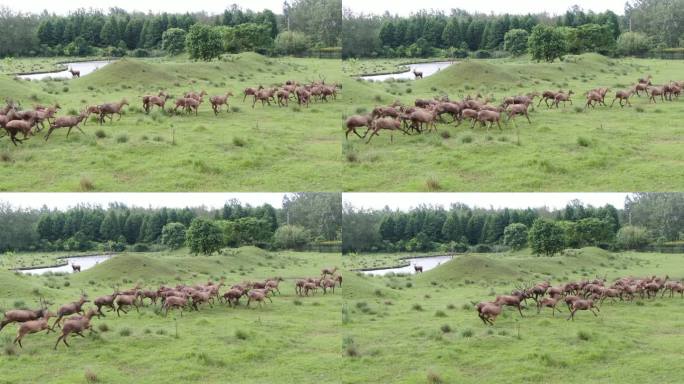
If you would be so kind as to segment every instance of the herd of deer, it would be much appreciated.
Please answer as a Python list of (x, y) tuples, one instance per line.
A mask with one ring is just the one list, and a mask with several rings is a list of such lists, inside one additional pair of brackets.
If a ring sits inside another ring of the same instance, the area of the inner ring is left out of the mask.
[(479, 302), (476, 307), (479, 318), (486, 324), (493, 325), (495, 320), (502, 312), (504, 306), (515, 307), (523, 318), (524, 316), (522, 311), (529, 298), (535, 302), (539, 314), (543, 308), (551, 308), (553, 317), (556, 311), (560, 311), (559, 304), (564, 303), (567, 307), (570, 313), (568, 320), (574, 320), (575, 312), (583, 310), (588, 310), (598, 317), (599, 306), (607, 299), (625, 301), (632, 301), (637, 295), (641, 298), (656, 298), (660, 292), (662, 298), (667, 292), (671, 298), (677, 293), (684, 298), (684, 284), (680, 281), (671, 281), (667, 275), (663, 278), (652, 276), (647, 278), (624, 277), (615, 280), (611, 285), (607, 286), (605, 279), (595, 279), (590, 281), (570, 282), (553, 286), (547, 281), (528, 287), (519, 287), (509, 295), (496, 296), (495, 300), (491, 302)]
[[(121, 102), (107, 103), (94, 106), (90, 106), (80, 112), (78, 115), (56, 116), (57, 110), (62, 109), (58, 103), (51, 106), (35, 105), (33, 109), (29, 110), (22, 110), (16, 103), (11, 100), (6, 100), (6, 105), (0, 109), (0, 128), (4, 129), (6, 135), (9, 135), (10, 139), (15, 146), (44, 129), (46, 121), (49, 127), (45, 137), (46, 142), (54, 130), (61, 128), (68, 128), (67, 137), (70, 135), (71, 130), (75, 128), (84, 133), (79, 126), (82, 121), (84, 126), (91, 114), (99, 115), (99, 121), (101, 125), (108, 116), (112, 122), (114, 115), (118, 115), (120, 120), (123, 107), (129, 103), (124, 98)], [(21, 132), (22, 138), (17, 137)]]
[[(15, 309), (5, 312), (0, 324), (0, 332), (7, 324), (20, 323), (14, 343), (23, 348), (21, 341), (26, 335), (46, 331), (46, 333), (55, 332), (55, 327), (61, 328), (61, 332), (54, 347), (55, 350), (61, 340), (68, 348), (67, 337), (72, 334), (84, 337), (83, 333), (87, 330), (94, 333), (91, 322), (94, 317), (106, 317), (103, 308), (108, 308), (110, 312), (116, 312), (118, 317), (134, 307), (138, 313), (140, 307), (145, 305), (145, 299), (149, 300), (149, 305), (160, 303), (160, 310), (167, 316), (169, 310), (179, 310), (182, 318), (184, 309), (199, 311), (201, 305), (213, 306), (217, 301), (227, 304), (231, 307), (237, 307), (241, 298), (247, 297), (247, 308), (254, 301), (261, 307), (266, 300), (272, 301), (271, 297), (280, 292), (279, 283), (284, 280), (278, 276), (261, 281), (248, 281), (231, 286), (227, 291), (221, 294), (220, 290), (225, 284), (223, 278), (218, 284), (210, 281), (205, 284), (186, 285), (182, 284), (173, 287), (161, 286), (155, 290), (145, 289), (139, 284), (127, 290), (120, 290), (117, 286), (112, 294), (98, 297), (91, 302), (95, 305), (86, 311), (83, 306), (90, 301), (84, 291), (81, 291), (81, 297), (76, 301), (63, 305), (54, 313), (47, 308), (51, 304), (40, 297), (40, 308), (36, 310)], [(297, 279), (295, 283), (295, 292), (299, 295), (307, 295), (321, 287), (326, 294), (329, 288), (334, 293), (335, 284), (342, 286), (342, 276), (336, 274), (337, 267), (322, 269), (320, 278)], [(57, 318), (50, 327), (48, 322), (51, 317)], [(75, 271), (81, 267), (72, 265)]]
[[(367, 143), (382, 130), (399, 131), (405, 134), (420, 133), (432, 129), (437, 130), (436, 122), (444, 122), (443, 115), (450, 115), (457, 126), (466, 119), (471, 121), (471, 130), (478, 122), (489, 129), (495, 124), (501, 129), (502, 114), (506, 116), (509, 122), (520, 116), (524, 116), (530, 125), (529, 108), (538, 96), (537, 108), (544, 102), (548, 108), (559, 108), (561, 103), (565, 106), (568, 102), (572, 105), (573, 90), (567, 92), (557, 91), (533, 92), (517, 96), (505, 97), (500, 105), (489, 104), (494, 100), (487, 98), (468, 96), (459, 101), (450, 101), (448, 96), (432, 99), (417, 99), (411, 107), (396, 101), (388, 106), (379, 106), (374, 108), (371, 113), (363, 115), (352, 115), (345, 120), (346, 139), (352, 132), (363, 140), (370, 133)], [(680, 96), (684, 81), (673, 81), (662, 86), (652, 86), (651, 76), (646, 76), (630, 89), (616, 91), (611, 108), (617, 100), (622, 108), (626, 105), (632, 106), (629, 99), (633, 94), (640, 96), (644, 92), (649, 98), (649, 102), (656, 102), (656, 96), (664, 100), (672, 101)], [(585, 93), (587, 100), (585, 108), (601, 105), (607, 106), (605, 100), (610, 88), (596, 88)], [(356, 130), (366, 126), (366, 132), (361, 136)]]
[(270, 106), (272, 102), (280, 107), (287, 107), (290, 100), (295, 101), (300, 105), (309, 106), (310, 102), (329, 101), (329, 97), (336, 101), (341, 85), (334, 83), (330, 85), (325, 84), (325, 80), (318, 81), (312, 81), (307, 84), (301, 84), (293, 80), (289, 80), (282, 84), (268, 88), (262, 86), (245, 88), (243, 92), (243, 103), (249, 95), (253, 98), (252, 108), (254, 108), (257, 102), (261, 102), (262, 106), (268, 105)]

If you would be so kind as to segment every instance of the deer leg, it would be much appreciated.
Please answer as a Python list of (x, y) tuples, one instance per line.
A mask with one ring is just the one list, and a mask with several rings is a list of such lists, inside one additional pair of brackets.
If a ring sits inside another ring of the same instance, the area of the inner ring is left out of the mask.
[(523, 316), (524, 318), (524, 316), (521, 310), (521, 306), (519, 304), (517, 307), (522, 318)]
[(567, 320), (571, 320), (571, 318), (574, 322), (574, 315), (576, 311), (576, 309), (573, 309), (570, 314), (570, 315), (567, 319)]

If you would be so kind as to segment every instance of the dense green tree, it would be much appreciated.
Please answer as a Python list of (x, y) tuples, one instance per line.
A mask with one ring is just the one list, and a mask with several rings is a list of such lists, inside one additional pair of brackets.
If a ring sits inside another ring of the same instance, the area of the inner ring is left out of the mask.
[(186, 227), (182, 223), (174, 222), (170, 222), (164, 226), (162, 230), (161, 241), (162, 244), (172, 249), (177, 249), (181, 247), (185, 244), (186, 238)]
[(537, 25), (533, 29), (528, 41), (528, 49), (534, 60), (541, 61), (553, 62), (555, 59), (563, 57), (567, 51), (566, 40), (562, 32), (556, 28), (544, 25)]
[(618, 52), (623, 55), (634, 56), (640, 56), (646, 54), (650, 49), (652, 45), (650, 39), (645, 34), (638, 32), (624, 32), (619, 37), (616, 44)]
[(185, 47), (186, 32), (182, 29), (178, 28), (170, 28), (163, 33), (162, 38), (162, 49), (171, 55), (175, 55), (180, 53), (184, 51)]
[(310, 47), (310, 39), (304, 34), (300, 32), (286, 31), (277, 35), (275, 39), (274, 44), (276, 51), (281, 54), (292, 55), (304, 54)]
[(192, 222), (186, 233), (186, 243), (190, 249), (190, 252), (196, 255), (201, 253), (206, 255), (210, 255), (220, 250), (223, 244), (223, 238), (220, 227), (213, 221), (201, 218), (195, 218)]
[(557, 253), (563, 250), (565, 242), (565, 236), (563, 228), (556, 222), (541, 218), (535, 220), (528, 233), (528, 242), (533, 252), (538, 255), (552, 256)]
[(528, 240), (528, 230), (527, 226), (521, 223), (514, 223), (507, 226), (504, 231), (504, 236), (503, 243), (508, 246), (514, 249), (519, 249), (523, 248), (527, 246)]
[(526, 53), (528, 45), (529, 34), (526, 30), (522, 29), (513, 29), (508, 31), (505, 35), (504, 41), (504, 49), (510, 52), (514, 55), (521, 55)]
[(220, 55), (222, 51), (222, 37), (220, 32), (213, 27), (200, 24), (195, 24), (190, 29), (186, 38), (186, 47), (191, 59), (198, 60), (210, 61)]
[(295, 225), (284, 225), (277, 229), (274, 235), (274, 245), (279, 248), (284, 249), (301, 249), (311, 241), (310, 233), (303, 227)]

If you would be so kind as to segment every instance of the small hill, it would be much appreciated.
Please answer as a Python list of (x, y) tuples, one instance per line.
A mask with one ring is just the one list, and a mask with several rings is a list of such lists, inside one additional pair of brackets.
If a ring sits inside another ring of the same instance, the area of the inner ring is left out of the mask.
[(372, 277), (365, 276), (361, 276), (355, 273), (350, 272), (343, 275), (343, 296), (345, 300), (354, 300), (384, 297), (397, 297), (397, 292), (386, 287), (382, 281), (376, 280)]
[(90, 281), (107, 282), (119, 281), (124, 278), (132, 281), (145, 280), (149, 281), (161, 279), (169, 279), (174, 277), (178, 273), (173, 263), (167, 263), (159, 259), (136, 254), (121, 254), (97, 265), (92, 268), (80, 273), (75, 274), (72, 279), (75, 284), (86, 284)]
[[(53, 290), (44, 286), (42, 280), (34, 276), (19, 274), (9, 271), (0, 271), (0, 297), (7, 298), (20, 298), (24, 300), (27, 305), (31, 304), (27, 298), (35, 298), (37, 303), (38, 298), (35, 294), (35, 290), (39, 291), (43, 296), (50, 297)], [(0, 307), (7, 307), (13, 304), (10, 302), (0, 303)]]
[(484, 61), (472, 60), (467, 60), (451, 66), (425, 79), (420, 86), (435, 87), (442, 89), (450, 89), (461, 88), (466, 85), (472, 86), (487, 85), (499, 85), (509, 83), (514, 83), (520, 80), (520, 77), (516, 74), (511, 69), (499, 64)]
[(47, 102), (42, 99), (54, 99), (51, 97), (45, 97), (45, 93), (37, 86), (35, 82), (24, 80), (18, 80), (10, 76), (0, 75), (0, 83), (1, 97), (0, 102), (3, 107), (5, 104), (5, 98), (10, 98), (21, 103), (24, 108), (32, 106), (31, 98), (37, 96), (40, 102)]
[(125, 58), (105, 66), (90, 74), (79, 79), (73, 80), (75, 85), (107, 89), (115, 88), (125, 85), (131, 87), (137, 87), (141, 86), (150, 87), (169, 87), (173, 82), (177, 81), (177, 77), (164, 69), (162, 65), (154, 63), (149, 63), (141, 60)]
[(467, 279), (476, 281), (481, 280), (514, 280), (522, 275), (520, 271), (512, 266), (507, 261), (494, 259), (480, 254), (467, 254), (469, 255), (457, 256), (452, 260), (432, 270), (425, 272), (416, 278), (428, 281), (436, 280), (439, 281), (462, 282)]

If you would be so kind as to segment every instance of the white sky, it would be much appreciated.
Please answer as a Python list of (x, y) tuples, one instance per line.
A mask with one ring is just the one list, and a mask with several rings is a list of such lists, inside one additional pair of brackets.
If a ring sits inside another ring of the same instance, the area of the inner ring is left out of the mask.
[(397, 209), (405, 211), (422, 204), (429, 205), (441, 205), (446, 209), (453, 203), (462, 203), (472, 207), (489, 208), (517, 208), (524, 209), (529, 207), (534, 208), (547, 207), (551, 209), (564, 208), (570, 200), (578, 199), (587, 205), (600, 206), (611, 204), (619, 209), (623, 209), (625, 198), (630, 194), (626, 193), (343, 193), (343, 204), (351, 203), (355, 208), (376, 209), (380, 210), (387, 206), (393, 210)]
[(0, 5), (24, 12), (39, 13), (46, 9), (49, 13), (66, 14), (73, 10), (80, 8), (93, 8), (105, 11), (110, 7), (115, 6), (130, 11), (137, 11), (146, 12), (150, 10), (154, 13), (164, 12), (174, 13), (197, 12), (205, 11), (210, 14), (221, 13), (232, 4), (236, 4), (245, 9), (250, 9), (256, 12), (269, 9), (278, 15), (282, 13), (283, 0), (200, 0), (188, 1), (166, 0), (147, 0), (143, 1), (137, 0), (98, 1), (88, 0), (26, 0), (15, 2), (2, 1)]
[(491, 13), (500, 14), (507, 13), (511, 14), (546, 13), (553, 15), (563, 14), (568, 9), (576, 4), (587, 11), (592, 10), (596, 12), (611, 10), (619, 15), (623, 14), (626, 0), (548, 0), (544, 1), (536, 0), (484, 0), (466, 1), (424, 0), (417, 1), (409, 0), (379, 1), (357, 0), (343, 0), (343, 7), (348, 8), (356, 13), (375, 14), (382, 15), (387, 10), (394, 15), (406, 16), (419, 10), (424, 9), (444, 10), (447, 15), (452, 8), (459, 8), (471, 12)]
[(285, 193), (0, 193), (0, 202), (7, 202), (15, 207), (30, 208), (40, 208), (44, 205), (62, 210), (84, 203), (91, 204), (98, 204), (104, 207), (113, 202), (123, 203), (130, 206), (161, 208), (162, 207), (174, 208), (197, 207), (204, 205), (209, 208), (216, 208), (221, 207), (229, 200), (235, 198), (243, 203), (257, 206), (267, 203), (276, 208), (281, 208)]

